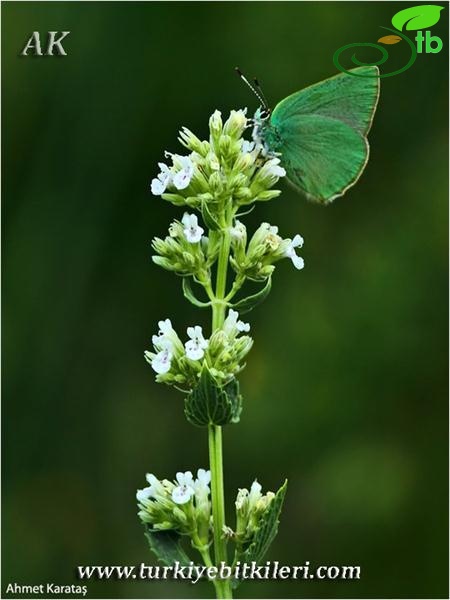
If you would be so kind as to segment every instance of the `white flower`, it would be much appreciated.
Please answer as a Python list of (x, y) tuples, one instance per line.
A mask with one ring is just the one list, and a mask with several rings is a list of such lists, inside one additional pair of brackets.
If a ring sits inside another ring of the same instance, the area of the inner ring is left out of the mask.
[(209, 484), (211, 480), (211, 475), (210, 470), (198, 469), (197, 474), (197, 478), (194, 483), (195, 496), (197, 508), (203, 507), (209, 513), (209, 495), (210, 491)]
[(194, 486), (195, 490), (201, 489), (205, 489), (205, 487), (209, 493), (209, 484), (211, 481), (211, 474), (209, 470), (202, 469), (198, 469), (197, 474), (197, 478), (194, 483)]
[(238, 220), (236, 220), (234, 226), (230, 228), (230, 233), (233, 238), (237, 240), (242, 240), (245, 238), (246, 234), (246, 228), (244, 224)]
[(174, 331), (170, 319), (166, 319), (158, 322), (159, 330), (157, 335), (152, 335), (152, 342), (156, 349), (160, 351), (165, 350), (173, 351), (173, 343), (170, 337)]
[(239, 332), (249, 332), (250, 330), (250, 324), (248, 323), (246, 323), (240, 320), (238, 320), (236, 324), (236, 326)]
[(242, 141), (241, 152), (244, 153), (248, 153), (252, 152), (255, 148), (255, 142), (253, 141), (244, 140)]
[(188, 242), (192, 243), (196, 243), (200, 241), (203, 233), (204, 233), (204, 229), (198, 225), (198, 217), (194, 214), (184, 213), (182, 220), (182, 224), (184, 225), (184, 234)]
[(204, 351), (208, 345), (208, 341), (204, 337), (202, 331), (202, 327), (198, 326), (193, 327), (187, 327), (187, 333), (190, 339), (185, 345), (186, 354), (189, 359), (194, 360), (198, 360), (202, 359), (204, 355)]
[(171, 352), (169, 347), (166, 348), (157, 353), (155, 357), (151, 360), (151, 365), (154, 371), (159, 374), (163, 374), (169, 371), (171, 367), (171, 363), (173, 356)]
[(298, 234), (297, 234), (290, 243), (284, 254), (286, 257), (290, 258), (296, 269), (300, 270), (304, 268), (304, 260), (296, 254), (295, 249), (297, 247), (301, 248), (304, 242), (303, 238)]
[(261, 498), (262, 494), (261, 495), (262, 486), (255, 480), (252, 484), (250, 490), (250, 492), (248, 497), (250, 510), (254, 507), (257, 501)]
[(192, 473), (188, 471), (184, 473), (180, 472), (176, 473), (176, 478), (179, 485), (175, 487), (172, 493), (172, 500), (177, 504), (184, 504), (188, 502), (194, 493), (194, 485)]
[(223, 329), (226, 334), (230, 337), (234, 336), (236, 333), (236, 331), (241, 332), (246, 332), (250, 331), (250, 325), (239, 320), (239, 315), (237, 311), (230, 309), (228, 313), (227, 317), (224, 322)]
[(238, 491), (237, 497), (235, 503), (236, 509), (239, 511), (243, 509), (247, 504), (249, 491), (245, 488), (240, 488)]
[(175, 187), (179, 190), (185, 189), (189, 184), (191, 180), (194, 173), (194, 164), (189, 156), (177, 156), (178, 161), (181, 163), (181, 168), (173, 177), (173, 183)]
[(278, 158), (273, 158), (267, 162), (264, 167), (267, 174), (276, 177), (283, 177), (287, 174), (284, 168), (280, 166), (280, 159)]
[(167, 318), (168, 319), (162, 320), (161, 319), (158, 323), (159, 331), (159, 335), (163, 335), (166, 336), (170, 334), (173, 330), (172, 323), (171, 325), (171, 320)]
[(151, 185), (151, 190), (154, 195), (160, 195), (164, 192), (171, 181), (172, 175), (169, 168), (166, 164), (162, 163), (157, 163), (160, 168), (160, 172), (157, 177), (152, 180)]
[(153, 495), (153, 490), (152, 486), (149, 486), (142, 489), (137, 490), (136, 494), (136, 498), (138, 502), (142, 502), (150, 499)]

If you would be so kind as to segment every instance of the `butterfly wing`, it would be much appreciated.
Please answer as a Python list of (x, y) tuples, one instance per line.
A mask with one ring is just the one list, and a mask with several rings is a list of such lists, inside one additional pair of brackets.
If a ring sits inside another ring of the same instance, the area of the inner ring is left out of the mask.
[(308, 198), (324, 203), (328, 202), (341, 195), (358, 180), (368, 160), (369, 148), (366, 136), (370, 128), (379, 96), (378, 67), (361, 67), (351, 70), (359, 75), (353, 76), (343, 73), (295, 93), (280, 102), (275, 108), (271, 117), (270, 126), (274, 130), (269, 138), (276, 139), (275, 150), (281, 152), (281, 161), (287, 172), (288, 177)]

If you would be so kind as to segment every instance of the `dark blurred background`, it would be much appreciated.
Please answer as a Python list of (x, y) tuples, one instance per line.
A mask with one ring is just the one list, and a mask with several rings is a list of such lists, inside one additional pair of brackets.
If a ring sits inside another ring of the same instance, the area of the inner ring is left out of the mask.
[[(183, 301), (179, 279), (151, 264), (150, 240), (182, 212), (150, 194), (149, 185), (165, 149), (178, 152), (177, 131), (183, 124), (205, 137), (211, 111), (258, 105), (232, 71), (235, 65), (260, 78), (272, 105), (290, 93), (337, 72), (331, 60), (336, 48), (354, 41), (376, 41), (403, 3), (292, 2), (236, 3), (7, 2), (2, 4), (3, 138), (3, 593), (7, 584), (76, 583), (76, 565), (129, 565), (152, 561), (137, 516), (134, 496), (148, 470), (162, 477), (207, 465), (207, 435), (185, 422), (180, 393), (157, 384), (142, 356), (161, 318), (170, 317), (179, 331), (196, 322), (207, 326), (210, 317)], [(448, 44), (447, 7), (432, 32), (445, 40), (440, 54), (420, 54), (412, 69), (382, 81), (381, 99), (370, 138), (372, 159), (358, 185), (327, 209), (306, 202), (284, 183), (281, 198), (258, 206), (246, 222), (253, 228), (264, 220), (277, 224), (284, 235), (303, 234), (306, 268), (299, 274), (287, 260), (278, 266), (270, 298), (250, 315), (255, 344), (241, 381), (246, 403), (240, 425), (225, 429), (225, 476), (230, 524), (236, 490), (258, 477), (266, 489), (276, 489), (286, 476), (290, 483), (279, 533), (268, 557), (287, 564), (362, 565), (361, 581), (244, 583), (239, 597), (390, 598), (448, 597), (447, 329)], [(212, 585), (102, 581), (89, 584), (89, 597), (139, 598), (212, 596)], [(19, 57), (32, 31), (71, 30), (64, 43), (67, 57)], [(392, 66), (405, 64), (406, 46), (389, 46)]]

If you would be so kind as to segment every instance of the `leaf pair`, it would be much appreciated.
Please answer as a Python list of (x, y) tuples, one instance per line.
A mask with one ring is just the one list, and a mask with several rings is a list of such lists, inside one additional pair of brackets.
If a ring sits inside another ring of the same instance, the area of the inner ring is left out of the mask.
[(222, 386), (218, 385), (205, 364), (204, 364), (197, 387), (189, 393), (185, 400), (185, 414), (188, 421), (195, 426), (222, 425), (238, 422), (242, 408), (242, 397), (239, 392), (239, 383), (236, 379), (232, 379), (229, 383)]

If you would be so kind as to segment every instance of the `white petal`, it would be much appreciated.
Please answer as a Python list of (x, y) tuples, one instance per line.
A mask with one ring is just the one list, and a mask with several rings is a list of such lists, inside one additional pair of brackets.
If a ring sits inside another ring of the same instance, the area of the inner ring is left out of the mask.
[(249, 332), (250, 330), (250, 324), (242, 321), (238, 321), (236, 325), (239, 332)]
[(147, 487), (136, 491), (136, 499), (140, 502), (147, 500), (152, 497), (152, 491), (153, 493), (152, 487)]
[(204, 232), (204, 229), (200, 227), (192, 227), (184, 229), (184, 233), (186, 238), (188, 242), (193, 243), (198, 243), (201, 239), (202, 236)]
[(301, 235), (297, 234), (296, 234), (293, 239), (291, 243), (291, 245), (293, 248), (300, 247), (301, 249), (302, 245), (303, 247), (304, 241)]
[(193, 481), (193, 477), (192, 472), (188, 471), (184, 472), (177, 472), (176, 474), (176, 478), (178, 482), (181, 486), (184, 485), (191, 485)]
[(182, 169), (176, 173), (173, 178), (173, 183), (175, 187), (179, 190), (185, 189), (189, 186), (193, 173), (193, 171), (186, 169)]
[(204, 354), (204, 350), (195, 340), (191, 340), (185, 343), (186, 356), (192, 360), (199, 360), (203, 358)]
[(291, 256), (290, 257), (292, 262), (296, 269), (300, 270), (304, 268), (304, 259), (298, 256), (295, 253)]
[(158, 178), (154, 178), (151, 183), (151, 191), (153, 195), (158, 195), (156, 196), (163, 194), (167, 186), (167, 184), (159, 179)]
[(198, 469), (197, 474), (197, 480), (207, 485), (210, 483), (211, 479), (211, 475), (210, 470), (200, 469)]
[(159, 374), (163, 374), (168, 372), (171, 368), (171, 364), (172, 354), (166, 349), (158, 353), (152, 361), (151, 365), (154, 371)]
[(184, 485), (180, 485), (173, 490), (172, 495), (172, 500), (177, 504), (183, 504), (187, 503), (190, 499), (194, 492), (192, 488)]
[(158, 322), (158, 326), (162, 334), (166, 335), (170, 333), (173, 329), (170, 319), (166, 319)]
[(159, 480), (153, 474), (149, 473), (146, 474), (146, 479), (148, 483), (152, 486), (156, 486), (160, 484)]

